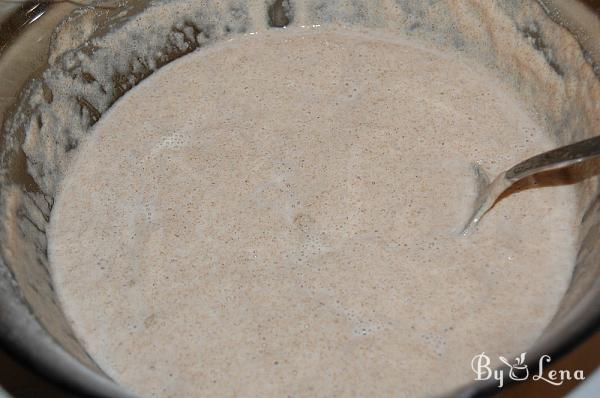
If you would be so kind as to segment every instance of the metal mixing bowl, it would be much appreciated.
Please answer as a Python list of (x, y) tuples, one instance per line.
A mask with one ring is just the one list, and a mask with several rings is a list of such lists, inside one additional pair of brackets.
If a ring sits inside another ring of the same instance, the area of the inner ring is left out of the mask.
[[(88, 355), (72, 331), (57, 301), (48, 267), (45, 230), (54, 198), (37, 184), (28, 168), (28, 160), (20, 148), (24, 138), (22, 134), (9, 133), (7, 125), (31, 78), (39, 75), (48, 65), (48, 49), (56, 28), (65, 17), (81, 6), (81, 2), (61, 1), (26, 1), (20, 2), (0, 2), (0, 126), (0, 150), (3, 154), (0, 165), (6, 172), (0, 181), (5, 187), (9, 185), (21, 192), (17, 197), (0, 196), (0, 219), (5, 221), (0, 231), (0, 344), (16, 358), (55, 382), (82, 394), (103, 397), (135, 397), (109, 379)], [(554, 319), (535, 346), (528, 351), (529, 365), (534, 369), (541, 354), (550, 354), (554, 360), (598, 329), (600, 318), (600, 207), (597, 187), (583, 192), (580, 247), (571, 284)], [(540, 2), (550, 18), (567, 29), (577, 38), (588, 61), (594, 65), (597, 76), (600, 70), (595, 63), (600, 61), (600, 25), (598, 21), (599, 7), (594, 1), (545, 0)], [(93, 33), (98, 35), (144, 9), (146, 1), (93, 1), (97, 12), (93, 15), (99, 28)], [(127, 77), (114, 76), (115, 93), (112, 102), (152, 71), (143, 68)], [(452, 394), (463, 396), (481, 396), (496, 392), (496, 384), (491, 381), (470, 384)], [(288, 22), (285, 5), (281, 0), (272, 0), (268, 13), (273, 27), (285, 26)], [(82, 99), (81, 106), (92, 125), (102, 112)], [(161, 60), (163, 64), (196, 48), (193, 43), (184, 49), (174, 49)], [(543, 48), (543, 43), (534, 37), (534, 44)], [(597, 133), (587, 130), (580, 138)]]

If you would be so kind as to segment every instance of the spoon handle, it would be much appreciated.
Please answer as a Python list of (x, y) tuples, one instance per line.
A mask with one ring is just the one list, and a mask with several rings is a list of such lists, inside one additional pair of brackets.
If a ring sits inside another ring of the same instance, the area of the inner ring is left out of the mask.
[(506, 171), (505, 178), (513, 182), (537, 173), (554, 169), (562, 168), (596, 156), (600, 156), (600, 136), (591, 138), (558, 148), (535, 156), (521, 162)]
[[(600, 155), (600, 135), (592, 138), (581, 141), (565, 146), (537, 155), (519, 163), (508, 170), (498, 175), (492, 182), (487, 184), (483, 189), (479, 188), (479, 192), (475, 204), (474, 211), (462, 231), (462, 235), (467, 235), (481, 219), (485, 213), (491, 209), (502, 193), (517, 181), (540, 172), (562, 168)], [(475, 169), (478, 176), (482, 173), (477, 167)]]

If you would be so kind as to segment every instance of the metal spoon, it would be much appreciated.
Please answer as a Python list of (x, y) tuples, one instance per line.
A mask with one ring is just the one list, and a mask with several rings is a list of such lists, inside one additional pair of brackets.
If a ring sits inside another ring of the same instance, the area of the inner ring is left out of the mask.
[(477, 198), (475, 204), (474, 211), (463, 229), (462, 234), (466, 235), (471, 232), (484, 215), (491, 209), (502, 194), (517, 181), (541, 172), (559, 169), (569, 166), (600, 155), (600, 136), (598, 136), (549, 151), (535, 156), (521, 162), (509, 169), (501, 173), (490, 183), (479, 165), (474, 166), (479, 185)]

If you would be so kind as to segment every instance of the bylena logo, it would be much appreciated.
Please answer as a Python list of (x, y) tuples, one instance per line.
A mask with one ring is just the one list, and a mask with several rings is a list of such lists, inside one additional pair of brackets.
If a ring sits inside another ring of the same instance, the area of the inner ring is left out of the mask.
[[(562, 385), (565, 381), (576, 380), (585, 380), (583, 370), (576, 370), (572, 372), (568, 370), (550, 370), (545, 375), (544, 366), (551, 362), (550, 355), (544, 355), (540, 357), (538, 365), (538, 372), (530, 378), (535, 381), (543, 381), (556, 386)], [(471, 362), (472, 369), (475, 374), (475, 380), (486, 380), (493, 379), (498, 382), (498, 388), (502, 388), (504, 383), (505, 369), (503, 368), (492, 369), (490, 366), (491, 362), (490, 358), (483, 352), (474, 356)], [(520, 356), (516, 357), (512, 363), (502, 356), (498, 359), (508, 367), (508, 376), (511, 380), (520, 381), (529, 379), (530, 373), (527, 364), (525, 363), (526, 353), (521, 353)]]

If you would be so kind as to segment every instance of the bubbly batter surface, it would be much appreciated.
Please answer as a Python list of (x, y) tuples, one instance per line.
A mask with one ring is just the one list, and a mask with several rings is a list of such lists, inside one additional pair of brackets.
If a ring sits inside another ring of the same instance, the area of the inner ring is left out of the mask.
[(423, 43), (358, 31), (290, 29), (239, 38), (192, 53), (160, 70), (120, 100), (96, 125), (92, 136), (80, 148), (65, 179), (52, 214), (49, 237), (53, 276), (63, 304), (76, 332), (93, 357), (110, 376), (143, 395), (161, 397), (228, 396), (412, 396), (440, 394), (472, 379), (471, 358), (481, 352), (506, 355), (526, 350), (549, 322), (569, 281), (574, 255), (574, 194), (568, 186), (527, 190), (504, 199), (485, 217), (474, 236), (458, 236), (475, 197), (475, 178), (470, 164), (478, 160), (492, 175), (526, 157), (554, 146), (515, 95), (486, 70), (452, 52), (445, 52)]

